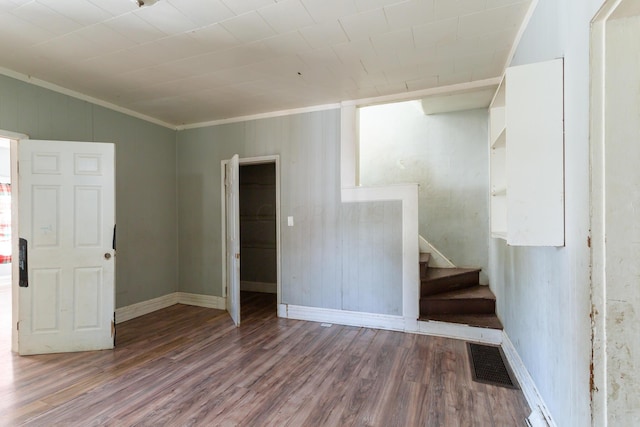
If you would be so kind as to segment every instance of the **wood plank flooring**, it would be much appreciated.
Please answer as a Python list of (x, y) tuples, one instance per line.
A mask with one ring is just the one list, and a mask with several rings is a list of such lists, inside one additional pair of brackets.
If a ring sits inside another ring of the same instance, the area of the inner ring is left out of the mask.
[(243, 294), (243, 325), (236, 329), (225, 311), (182, 305), (176, 305), (118, 325), (116, 350), (106, 351), (21, 357), (4, 348), (0, 351), (0, 425), (63, 426), (412, 426), (522, 426), (530, 411), (520, 391), (472, 382), (466, 347), (463, 341), (363, 328), (339, 326), (324, 327), (317, 323), (276, 318), (275, 294)]

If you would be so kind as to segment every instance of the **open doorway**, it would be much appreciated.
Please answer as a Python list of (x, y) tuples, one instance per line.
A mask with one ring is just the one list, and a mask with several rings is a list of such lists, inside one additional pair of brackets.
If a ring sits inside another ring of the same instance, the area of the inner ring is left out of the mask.
[(277, 278), (278, 274), (277, 259), (277, 205), (276, 166), (275, 162), (246, 164), (241, 162), (239, 170), (239, 204), (240, 226), (240, 250), (241, 254), (240, 273), (241, 308), (243, 312), (255, 306), (268, 307), (277, 310)]
[(11, 290), (12, 268), (11, 207), (11, 170), (10, 139), (0, 137), (0, 352), (7, 352), (11, 350), (12, 330), (12, 288)]
[(222, 233), (225, 237), (222, 242), (222, 283), (226, 284), (223, 290), (227, 308), (235, 324), (240, 326), (242, 318), (247, 310), (258, 310), (265, 314), (277, 314), (281, 296), (280, 256), (279, 155), (239, 159), (236, 154), (232, 159), (221, 161), (221, 193)]

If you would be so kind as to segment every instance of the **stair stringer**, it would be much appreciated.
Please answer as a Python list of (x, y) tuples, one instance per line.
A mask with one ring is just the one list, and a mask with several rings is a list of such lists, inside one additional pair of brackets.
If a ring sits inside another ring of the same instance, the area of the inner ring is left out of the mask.
[(454, 268), (456, 267), (453, 262), (444, 255), (434, 246), (421, 235), (419, 235), (419, 244), (420, 252), (426, 252), (432, 254), (428, 264), (432, 267), (445, 268)]

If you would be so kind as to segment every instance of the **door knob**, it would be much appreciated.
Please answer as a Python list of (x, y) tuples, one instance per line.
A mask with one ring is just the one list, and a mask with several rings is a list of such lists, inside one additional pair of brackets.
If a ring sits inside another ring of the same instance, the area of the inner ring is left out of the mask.
[(107, 260), (109, 260), (111, 258), (111, 254), (107, 252), (107, 253), (104, 254), (104, 258)]

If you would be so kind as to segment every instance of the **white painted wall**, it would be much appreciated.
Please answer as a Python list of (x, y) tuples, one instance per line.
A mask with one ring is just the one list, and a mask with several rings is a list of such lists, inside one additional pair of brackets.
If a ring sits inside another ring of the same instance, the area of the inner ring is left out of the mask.
[(482, 267), (481, 281), (487, 284), (489, 226), (487, 125), (488, 113), (486, 109), (480, 109), (433, 115), (424, 115), (419, 107), (419, 100), (359, 108), (359, 125), (360, 183), (363, 187), (414, 182), (419, 184), (419, 232), (457, 266)]
[(565, 216), (566, 246), (562, 248), (544, 247), (509, 247), (502, 240), (492, 239), (490, 245), (490, 280), (497, 295), (498, 311), (506, 331), (535, 382), (555, 421), (558, 426), (585, 426), (590, 424), (590, 358), (591, 352), (590, 329), (590, 254), (587, 241), (589, 236), (589, 23), (602, 0), (540, 0), (537, 8), (515, 54), (512, 65), (538, 62), (561, 57), (565, 58)]
[[(606, 332), (605, 359), (595, 363), (606, 363), (606, 409), (603, 420), (610, 426), (640, 426), (640, 288), (638, 280), (640, 276), (640, 223), (638, 219), (638, 207), (640, 203), (640, 102), (640, 51), (637, 44), (640, 38), (640, 9), (636, 5), (636, 16), (609, 20), (606, 24), (605, 97), (605, 126), (603, 151), (604, 159), (604, 198), (596, 198), (600, 202), (604, 202), (604, 232), (606, 237), (604, 254), (605, 278), (604, 307), (599, 308), (605, 313), (604, 326)], [(631, 7), (633, 1), (625, 3)]]
[[(340, 110), (336, 109), (179, 131), (177, 143), (180, 291), (205, 295), (222, 296), (220, 193), (220, 177), (218, 164), (237, 152), (242, 158), (278, 154), (280, 158), (281, 205), (281, 296), (283, 304), (399, 316), (403, 314), (403, 247), (401, 202), (387, 199), (373, 202), (342, 203), (340, 181)], [(287, 216), (293, 216), (294, 227), (287, 226)]]

